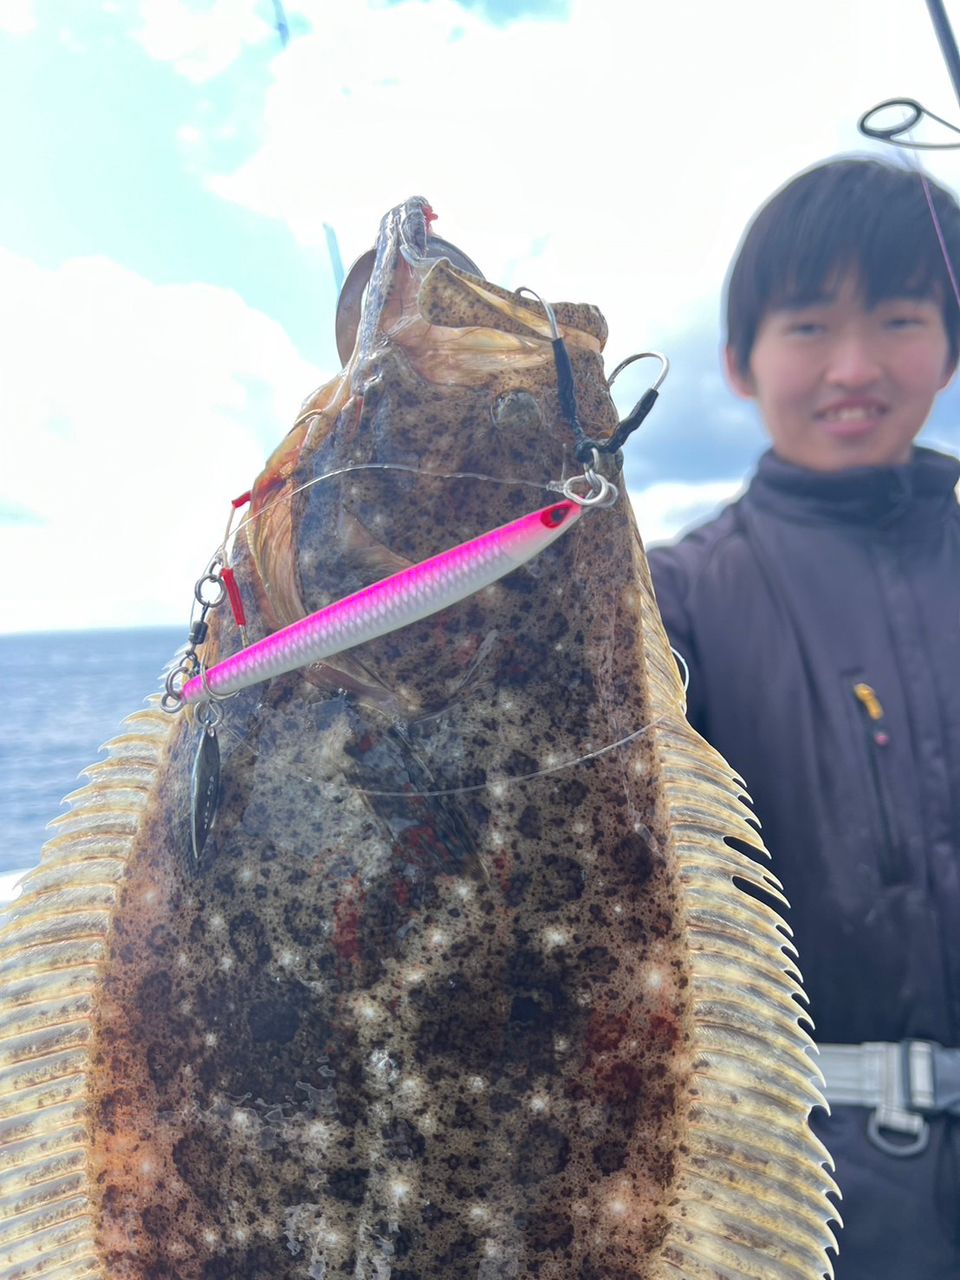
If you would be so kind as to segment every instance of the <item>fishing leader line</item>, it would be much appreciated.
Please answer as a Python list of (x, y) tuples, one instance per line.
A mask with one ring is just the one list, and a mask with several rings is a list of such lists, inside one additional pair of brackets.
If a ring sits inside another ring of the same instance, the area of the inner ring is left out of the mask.
[[(351, 792), (375, 798), (411, 799), (448, 797), (491, 790), (495, 795), (499, 788), (530, 782), (597, 759), (638, 739), (658, 728), (668, 718), (666, 713), (655, 720), (600, 748), (592, 749), (577, 757), (549, 765), (543, 768), (526, 774), (506, 775), (479, 783), (455, 787), (426, 790), (378, 790), (347, 784)], [(219, 730), (237, 743), (256, 761), (260, 755), (234, 730), (223, 724)], [(296, 771), (291, 771), (292, 776), (302, 782), (313, 783), (318, 779)]]

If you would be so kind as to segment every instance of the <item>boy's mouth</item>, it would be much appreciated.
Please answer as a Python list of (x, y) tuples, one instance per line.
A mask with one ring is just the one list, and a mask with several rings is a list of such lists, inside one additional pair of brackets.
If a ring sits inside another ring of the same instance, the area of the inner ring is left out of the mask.
[(822, 420), (843, 422), (862, 421), (878, 418), (885, 412), (886, 405), (876, 399), (845, 399), (845, 400), (832, 403), (817, 411), (816, 416)]
[(832, 403), (817, 411), (815, 416), (831, 434), (850, 435), (867, 430), (881, 419), (886, 412), (886, 405), (878, 400), (859, 398), (851, 398)]

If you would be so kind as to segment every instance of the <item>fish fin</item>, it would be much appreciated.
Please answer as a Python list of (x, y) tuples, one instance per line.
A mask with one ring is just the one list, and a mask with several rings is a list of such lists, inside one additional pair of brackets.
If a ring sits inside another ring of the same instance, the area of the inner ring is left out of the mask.
[(325, 693), (341, 691), (348, 694), (358, 703), (391, 719), (397, 716), (410, 713), (411, 709), (397, 692), (391, 689), (358, 658), (349, 653), (337, 654), (335, 661), (317, 663), (301, 671), (302, 677), (315, 687)]
[(339, 513), (338, 521), (342, 537), (342, 552), (349, 562), (350, 568), (358, 568), (370, 582), (375, 582), (411, 567), (412, 561), (389, 548), (372, 533), (355, 515), (344, 509)]
[(108, 757), (85, 772), (93, 780), (71, 797), (72, 810), (51, 823), (56, 833), (43, 847), (39, 866), (23, 877), (21, 894), (0, 913), (0, 1193), (5, 1207), (0, 1235), (0, 1275), (28, 1275), (35, 1280), (100, 1275), (102, 1264), (95, 1235), (99, 1212), (88, 1193), (90, 1146), (88, 1119), (94, 1001), (112, 919), (131, 852), (175, 727), (175, 719), (162, 713), (158, 698), (124, 722), (127, 732), (107, 744)]
[(806, 1017), (786, 924), (769, 905), (739, 888), (738, 880), (784, 903), (779, 884), (761, 863), (731, 843), (743, 844), (763, 858), (768, 856), (745, 802), (743, 785), (723, 759), (687, 723), (677, 666), (663, 630), (645, 562), (638, 556), (642, 619), (639, 624), (653, 705), (650, 741), (659, 769), (664, 829), (671, 832), (667, 856), (675, 860), (694, 1014), (691, 1022), (690, 1077), (682, 1142), (665, 1237), (651, 1274), (663, 1280), (684, 1276), (697, 1280), (796, 1280), (833, 1271), (826, 1250), (837, 1245), (828, 1223), (841, 1221), (828, 1196), (840, 1194), (829, 1172), (831, 1157), (807, 1123), (813, 1106), (825, 1106), (813, 1040), (801, 1023)]

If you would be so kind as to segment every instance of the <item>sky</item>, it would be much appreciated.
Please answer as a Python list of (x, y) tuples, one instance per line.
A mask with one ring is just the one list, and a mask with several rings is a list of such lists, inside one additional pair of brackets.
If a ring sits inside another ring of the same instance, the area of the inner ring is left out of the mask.
[[(411, 194), (425, 194), (439, 215), (436, 232), (462, 247), (493, 282), (599, 306), (609, 322), (608, 369), (635, 350), (662, 349), (673, 364), (656, 409), (627, 447), (627, 477), (642, 533), (649, 542), (671, 536), (740, 489), (764, 443), (753, 409), (725, 389), (719, 357), (722, 281), (745, 224), (759, 203), (798, 170), (834, 154), (877, 150), (857, 134), (856, 119), (880, 99), (907, 95), (954, 121), (960, 114), (923, 0), (804, 0), (803, 6), (744, 0), (623, 4), (618, 0), (141, 0), (0, 0), (0, 563), (0, 632), (185, 624), (194, 584), (222, 535), (230, 499), (246, 489), (310, 392), (338, 370), (333, 328), (338, 288), (324, 227), (333, 227), (346, 265), (372, 244), (382, 213)], [(960, 448), (960, 391), (943, 398), (926, 433), (929, 443)], [(960, 152), (939, 152), (927, 166), (947, 187), (960, 188)], [(616, 384), (623, 410), (638, 398), (647, 368)], [(960, 29), (960, 1), (947, 6)]]

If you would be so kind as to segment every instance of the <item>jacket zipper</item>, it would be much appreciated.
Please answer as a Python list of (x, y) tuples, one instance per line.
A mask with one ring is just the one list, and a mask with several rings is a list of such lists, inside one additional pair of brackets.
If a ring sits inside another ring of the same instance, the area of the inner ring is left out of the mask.
[(881, 825), (885, 847), (880, 850), (881, 872), (886, 883), (902, 882), (906, 877), (906, 868), (899, 839), (897, 823), (889, 791), (884, 778), (881, 754), (889, 745), (890, 736), (885, 726), (885, 713), (876, 691), (864, 681), (857, 681), (851, 689), (860, 707), (867, 734), (867, 754), (877, 796)]

